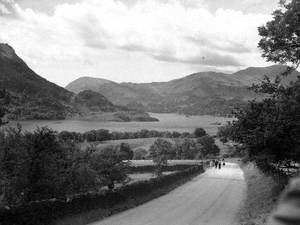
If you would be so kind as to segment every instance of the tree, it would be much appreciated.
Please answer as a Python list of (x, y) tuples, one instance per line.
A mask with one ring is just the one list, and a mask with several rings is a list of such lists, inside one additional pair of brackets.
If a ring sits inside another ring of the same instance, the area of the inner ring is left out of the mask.
[(284, 64), (291, 64), (297, 68), (300, 63), (300, 33), (299, 29), (300, 25), (300, 19), (299, 15), (300, 11), (300, 4), (299, 0), (293, 0), (289, 3), (286, 3), (286, 1), (281, 0), (280, 3), (281, 8), (273, 12), (273, 20), (270, 21), (265, 25), (258, 28), (259, 34), (262, 37), (258, 45), (263, 52), (262, 56), (267, 59), (267, 61)]
[(133, 157), (134, 153), (132, 149), (130, 147), (128, 143), (121, 143), (118, 148), (118, 152), (116, 152), (120, 155), (118, 156), (123, 160), (131, 160)]
[(4, 203), (8, 205), (18, 205), (32, 201), (53, 198), (64, 198), (68, 195), (76, 194), (97, 189), (103, 185), (99, 176), (93, 168), (91, 163), (94, 158), (94, 149), (92, 148), (82, 151), (69, 141), (65, 142), (58, 138), (57, 133), (50, 129), (45, 127), (37, 129), (33, 132), (23, 132), (19, 126), (18, 128), (10, 128), (0, 131), (0, 189), (4, 195)]
[(228, 142), (229, 138), (230, 139), (232, 131), (232, 125), (229, 121), (227, 124), (218, 128), (217, 137), (219, 137), (221, 142), (224, 143)]
[(174, 146), (176, 156), (174, 156), (178, 159), (196, 159), (199, 154), (199, 150), (201, 149), (198, 149), (196, 144), (194, 140), (189, 138), (184, 138), (186, 139), (176, 141), (175, 144), (175, 148)]
[(282, 79), (290, 74), (299, 67), (300, 59), (300, 4), (299, 0), (292, 0), (291, 2), (281, 1), (281, 8), (277, 10), (273, 13), (273, 19), (265, 25), (258, 28), (261, 39), (258, 45), (263, 52), (262, 56), (268, 61), (284, 64), (288, 65), (287, 70), (273, 81), (266, 78), (259, 84), (251, 86), (254, 91), (264, 94), (265, 98), (260, 101), (252, 101), (243, 109), (238, 110), (236, 113), (237, 120), (232, 123), (231, 128), (227, 129), (223, 134), (229, 134), (231, 139), (244, 145), (250, 158), (254, 160), (262, 167), (267, 168), (274, 167), (274, 165), (280, 166), (283, 164), (288, 165), (292, 162), (300, 162), (300, 82), (299, 77), (293, 82), (288, 85), (283, 85)]
[(27, 201), (31, 201), (56, 197), (65, 195), (69, 191), (66, 185), (66, 180), (69, 167), (71, 167), (73, 163), (73, 159), (74, 151), (79, 151), (74, 147), (60, 142), (55, 131), (46, 127), (39, 128), (32, 133), (26, 131), (23, 137), (24, 141), (25, 153), (27, 156), (27, 162), (23, 172), (28, 176), (26, 177), (27, 183)]
[(96, 135), (95, 133), (96, 137), (96, 141), (101, 141), (110, 140), (111, 138), (111, 136), (109, 130), (104, 129), (100, 129), (95, 131)]
[(202, 128), (196, 128), (194, 132), (195, 137), (198, 137), (196, 138), (201, 137), (207, 135), (206, 131)]
[(133, 159), (136, 160), (145, 160), (148, 154), (148, 152), (143, 148), (139, 148), (135, 150), (134, 153)]
[(97, 173), (99, 177), (100, 180), (101, 178), (101, 183), (107, 185), (109, 189), (113, 189), (115, 185), (116, 182), (121, 182), (126, 181), (127, 177), (126, 170), (127, 172), (128, 162), (123, 161), (123, 160), (118, 153), (118, 150), (112, 146), (108, 146), (100, 151), (100, 152), (94, 155), (92, 161), (92, 166), (91, 166)]
[(162, 170), (163, 166), (166, 166), (172, 149), (172, 144), (169, 142), (163, 139), (158, 138), (153, 144), (152, 144), (149, 150), (150, 156), (155, 164), (156, 166), (156, 171), (155, 171), (158, 176), (161, 176), (162, 174)]
[(214, 156), (218, 155), (220, 151), (219, 147), (215, 144), (215, 141), (213, 137), (207, 135), (202, 137), (201, 137), (197, 139), (197, 143), (201, 145), (201, 151), (202, 157)]
[(5, 119), (3, 119), (5, 115), (7, 112), (7, 107), (10, 101), (10, 98), (8, 92), (4, 89), (5, 90), (0, 90), (0, 126), (1, 126), (7, 123), (7, 122), (3, 120)]
[(172, 138), (179, 138), (181, 135), (179, 132), (175, 131), (173, 131), (172, 136)]

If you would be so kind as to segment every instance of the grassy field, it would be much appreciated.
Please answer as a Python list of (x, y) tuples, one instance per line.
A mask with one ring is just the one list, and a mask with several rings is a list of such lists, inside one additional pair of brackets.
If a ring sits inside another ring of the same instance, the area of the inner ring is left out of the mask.
[[(137, 139), (132, 139), (114, 140), (106, 141), (98, 144), (97, 147), (98, 149), (104, 148), (108, 146), (114, 146), (118, 145), (122, 143), (128, 143), (132, 150), (135, 150), (139, 148), (142, 148), (148, 151), (150, 147), (155, 141), (158, 138), (139, 138)], [(172, 141), (172, 139), (171, 139), (167, 139), (165, 140)]]
[[(134, 151), (139, 148), (142, 148), (148, 151), (150, 147), (155, 141), (155, 140), (159, 138), (139, 138), (135, 139), (128, 139), (116, 140), (112, 140), (101, 142), (95, 142), (87, 143), (89, 142), (80, 143), (80, 148), (83, 149), (92, 144), (93, 145), (94, 145), (100, 150), (106, 147), (111, 146), (116, 146), (121, 144), (122, 143), (128, 143), (131, 149)], [(174, 139), (170, 138), (162, 138), (172, 143), (174, 142)]]
[[(129, 183), (132, 183), (141, 181), (148, 180), (152, 178), (153, 178), (157, 177), (153, 174), (155, 173), (133, 173), (135, 174), (130, 174), (128, 175), (130, 179), (131, 179)], [(162, 175), (166, 175), (177, 172), (175, 171), (167, 171), (162, 173), (164, 174)]]

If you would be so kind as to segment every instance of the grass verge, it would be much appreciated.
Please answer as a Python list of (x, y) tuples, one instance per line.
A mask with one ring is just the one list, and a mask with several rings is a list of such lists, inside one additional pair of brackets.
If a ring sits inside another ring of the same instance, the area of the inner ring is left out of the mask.
[(239, 225), (262, 225), (266, 224), (269, 215), (276, 205), (277, 200), (286, 183), (284, 179), (275, 179), (271, 175), (267, 175), (263, 173), (252, 163), (245, 164), (240, 165), (243, 171), (247, 187), (247, 191), (245, 199), (239, 211), (237, 220)]

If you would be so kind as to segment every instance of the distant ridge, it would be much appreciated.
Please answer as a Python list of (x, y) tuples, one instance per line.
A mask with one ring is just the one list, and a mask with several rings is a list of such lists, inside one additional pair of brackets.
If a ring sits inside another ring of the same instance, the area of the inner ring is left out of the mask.
[(70, 83), (66, 88), (67, 89), (75, 93), (78, 93), (82, 91), (87, 90), (98, 91), (98, 87), (105, 84), (109, 84), (116, 83), (105, 79), (91, 77), (85, 76), (83, 77), (81, 77)]
[[(9, 118), (15, 120), (38, 119), (58, 119), (77, 118), (81, 119), (90, 118), (91, 113), (94, 119), (103, 119), (103, 114), (110, 120), (124, 121), (129, 121), (135, 118), (146, 121), (153, 120), (148, 114), (139, 112), (113, 104), (108, 99), (98, 92), (93, 91), (89, 91), (83, 86), (76, 94), (66, 89), (48, 81), (37, 74), (27, 66), (27, 64), (17, 55), (12, 47), (7, 44), (0, 43), (0, 89), (5, 89), (10, 93)], [(94, 83), (98, 85), (101, 84), (110, 84), (113, 82), (102, 79), (90, 80), (90, 78), (81, 78), (84, 80), (89, 80), (88, 84)], [(120, 112), (123, 113), (121, 118)], [(116, 112), (119, 114), (115, 116)]]
[[(259, 96), (248, 89), (251, 84), (259, 82), (263, 79), (265, 75), (273, 79), (287, 68), (281, 65), (274, 65), (266, 67), (250, 67), (231, 74), (227, 74), (219, 72), (204, 72), (196, 73), (177, 79), (166, 82), (140, 83), (118, 83), (101, 79), (97, 82), (98, 78), (92, 78), (82, 77), (72, 82), (65, 88), (76, 93), (84, 89), (96, 91), (102, 94), (114, 103), (152, 112), (175, 112), (187, 114), (229, 115), (235, 107), (244, 105), (247, 100), (255, 98)], [(291, 81), (295, 80), (296, 76), (300, 75), (298, 72), (295, 72), (283, 81), (286, 85)]]

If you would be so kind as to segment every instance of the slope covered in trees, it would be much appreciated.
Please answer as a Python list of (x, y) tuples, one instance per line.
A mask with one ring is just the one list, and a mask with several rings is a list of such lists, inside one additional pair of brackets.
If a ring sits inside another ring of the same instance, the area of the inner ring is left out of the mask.
[(123, 121), (126, 115), (126, 121), (135, 120), (155, 120), (148, 115), (149, 114), (139, 112), (123, 107), (117, 106), (112, 103), (105, 97), (99, 93), (88, 90), (84, 90), (76, 94), (46, 80), (38, 75), (26, 65), (26, 63), (19, 57), (17, 55), (12, 47), (6, 44), (0, 44), (0, 90), (5, 89), (10, 99), (8, 106), (6, 108), (9, 119), (63, 119), (76, 117), (77, 118), (85, 118), (87, 115), (104, 112), (123, 112), (123, 117), (113, 114), (110, 116), (111, 120)]
[[(92, 90), (101, 93), (114, 103), (129, 106), (135, 108), (153, 112), (176, 112), (188, 114), (200, 114), (223, 115), (231, 114), (234, 108), (244, 105), (248, 100), (261, 96), (261, 94), (256, 93), (248, 89), (251, 84), (260, 82), (265, 75), (269, 76), (273, 81), (276, 76), (284, 71), (286, 67), (279, 65), (273, 65), (275, 66), (257, 68), (255, 67), (250, 67), (232, 74), (228, 74), (212, 72), (205, 72), (197, 73), (178, 79), (167, 82), (141, 83), (118, 83), (101, 79), (85, 77), (80, 78), (70, 83), (66, 88), (76, 93), (83, 90)], [(284, 79), (283, 83), (287, 84), (291, 81), (296, 79), (298, 72), (294, 72), (292, 75)]]

